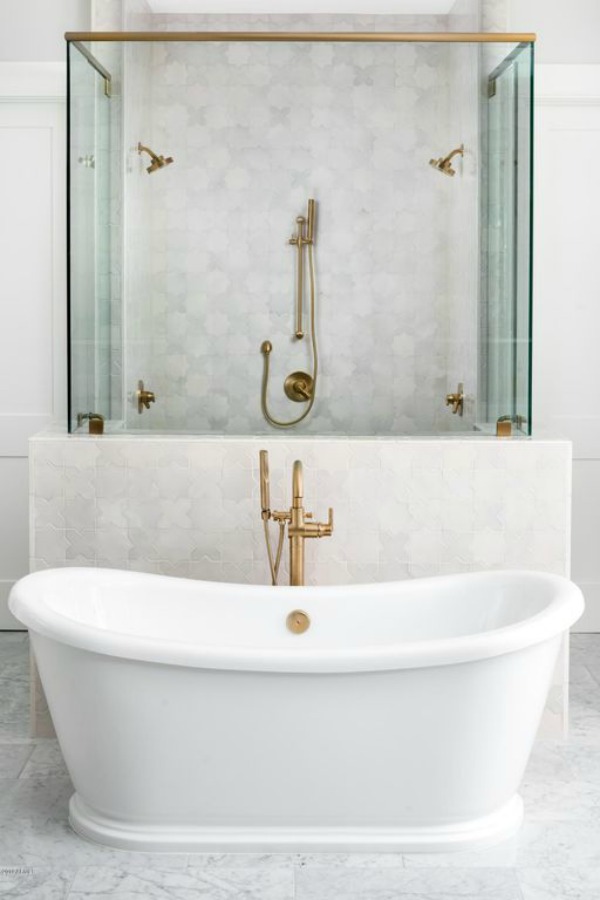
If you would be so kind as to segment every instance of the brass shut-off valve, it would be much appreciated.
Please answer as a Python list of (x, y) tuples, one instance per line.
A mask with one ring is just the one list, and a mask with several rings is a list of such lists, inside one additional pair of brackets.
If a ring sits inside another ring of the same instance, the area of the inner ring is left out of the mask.
[(138, 389), (136, 393), (138, 413), (141, 414), (144, 409), (150, 410), (150, 404), (155, 403), (156, 399), (154, 392), (145, 389), (143, 380), (138, 380)]
[(464, 388), (462, 383), (459, 383), (456, 392), (447, 394), (445, 400), (445, 404), (452, 407), (452, 414), (456, 414), (463, 415), (464, 401)]

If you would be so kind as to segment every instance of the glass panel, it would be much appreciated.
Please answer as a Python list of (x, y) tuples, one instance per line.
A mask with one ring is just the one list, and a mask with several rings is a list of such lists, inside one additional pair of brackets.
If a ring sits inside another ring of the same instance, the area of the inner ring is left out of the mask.
[(110, 140), (110, 100), (107, 95), (105, 78), (90, 63), (74, 44), (69, 44), (69, 85), (70, 223), (69, 228), (70, 258), (69, 283), (70, 377), (69, 430), (78, 428), (78, 414), (96, 413), (111, 418), (111, 372), (110, 295), (111, 291), (110, 194), (111, 147)]
[[(495, 433), (497, 419), (509, 416), (515, 433), (530, 430), (531, 47), (527, 45), (422, 42), (356, 43), (143, 41), (111, 44), (93, 41), (88, 50), (118, 74), (118, 96), (107, 102), (100, 74), (72, 47), (71, 98), (71, 328), (72, 412), (101, 411), (112, 430), (242, 435), (418, 435)], [(298, 279), (297, 216), (306, 217), (309, 197), (317, 201), (314, 254), (319, 364), (314, 406), (302, 421), (281, 432), (267, 419), (261, 397), (266, 359), (260, 346), (271, 341), (266, 398), (271, 417), (287, 423), (307, 409), (302, 390), (293, 399), (283, 390), (287, 377), (298, 371), (312, 374), (310, 251), (303, 252), (303, 340), (295, 338)], [(140, 380), (156, 398), (139, 412), (136, 394)], [(464, 396), (462, 416), (445, 401), (461, 384)], [(80, 163), (94, 146), (95, 169)]]
[(495, 430), (498, 420), (510, 421), (517, 432), (531, 434), (531, 212), (532, 190), (532, 101), (533, 46), (525, 45), (517, 48), (486, 78), (487, 110), (487, 131), (485, 145), (485, 165), (482, 182), (484, 237), (482, 251), (481, 379), (483, 390), (480, 411), (484, 430)]

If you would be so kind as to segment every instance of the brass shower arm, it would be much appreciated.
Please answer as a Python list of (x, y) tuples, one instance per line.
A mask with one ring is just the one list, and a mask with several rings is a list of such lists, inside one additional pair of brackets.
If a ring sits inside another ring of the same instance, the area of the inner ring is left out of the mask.
[(150, 157), (152, 161), (150, 166), (148, 166), (146, 170), (149, 174), (167, 166), (174, 162), (172, 157), (165, 157), (162, 155), (158, 155), (155, 153), (148, 147), (138, 142), (137, 149), (138, 154), (147, 153)]
[(444, 166), (450, 163), (453, 158), (457, 155), (464, 156), (464, 145), (461, 144), (460, 147), (456, 148), (442, 160), (442, 165)]
[(464, 157), (464, 144), (461, 145), (450, 152), (447, 156), (436, 159), (430, 159), (429, 164), (435, 169), (448, 176), (454, 176), (456, 173), (451, 164), (452, 159), (457, 155)]
[(143, 152), (147, 153), (153, 161), (158, 162), (160, 157), (156, 154), (147, 146), (143, 145), (139, 141), (137, 149), (140, 154)]

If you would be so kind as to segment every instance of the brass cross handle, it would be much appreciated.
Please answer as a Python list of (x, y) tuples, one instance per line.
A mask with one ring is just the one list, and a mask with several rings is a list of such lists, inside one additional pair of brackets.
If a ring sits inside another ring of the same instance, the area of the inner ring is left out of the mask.
[(144, 408), (149, 410), (151, 402), (153, 404), (156, 400), (154, 392), (145, 390), (144, 383), (141, 379), (138, 383), (138, 389), (136, 393), (137, 401), (138, 413), (141, 414)]
[(464, 397), (464, 388), (462, 383), (459, 383), (456, 392), (447, 394), (445, 400), (446, 406), (452, 406), (452, 414), (456, 414), (463, 415)]

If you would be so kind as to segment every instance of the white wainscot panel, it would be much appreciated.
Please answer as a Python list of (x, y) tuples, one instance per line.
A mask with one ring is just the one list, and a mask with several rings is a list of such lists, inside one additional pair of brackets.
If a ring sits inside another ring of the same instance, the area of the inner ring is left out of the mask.
[(0, 63), (0, 195), (2, 207), (0, 226), (0, 628), (20, 627), (7, 610), (7, 597), (13, 581), (28, 572), (28, 483), (27, 471), (28, 437), (55, 416), (64, 414), (66, 386), (65, 232), (64, 105), (56, 95), (58, 78), (64, 71), (53, 66)]
[(573, 464), (573, 507), (572, 540), (573, 544), (572, 565), (573, 578), (583, 590), (586, 601), (586, 611), (573, 630), (582, 631), (600, 631), (600, 460), (575, 460)]
[(28, 572), (28, 461), (23, 458), (1, 458), (0, 463), (0, 628), (23, 628), (8, 612), (6, 604), (9, 591), (14, 581)]
[(600, 207), (600, 182), (594, 175), (600, 155), (600, 97), (597, 105), (566, 106), (562, 105), (542, 106), (538, 114), (536, 208), (535, 331), (534, 410), (536, 421), (556, 434), (574, 440), (574, 458), (591, 457), (600, 458), (600, 406), (598, 402), (598, 341), (600, 334), (600, 278), (598, 228), (598, 211)]
[(600, 514), (600, 406), (598, 398), (600, 315), (600, 287), (599, 244), (597, 220), (600, 207), (600, 183), (594, 175), (600, 153), (600, 65), (541, 65), (537, 71), (534, 347), (533, 407), (535, 433), (570, 438), (573, 442), (574, 473), (572, 565), (573, 578), (583, 588), (587, 604), (585, 615), (574, 628), (578, 630), (600, 630)]

